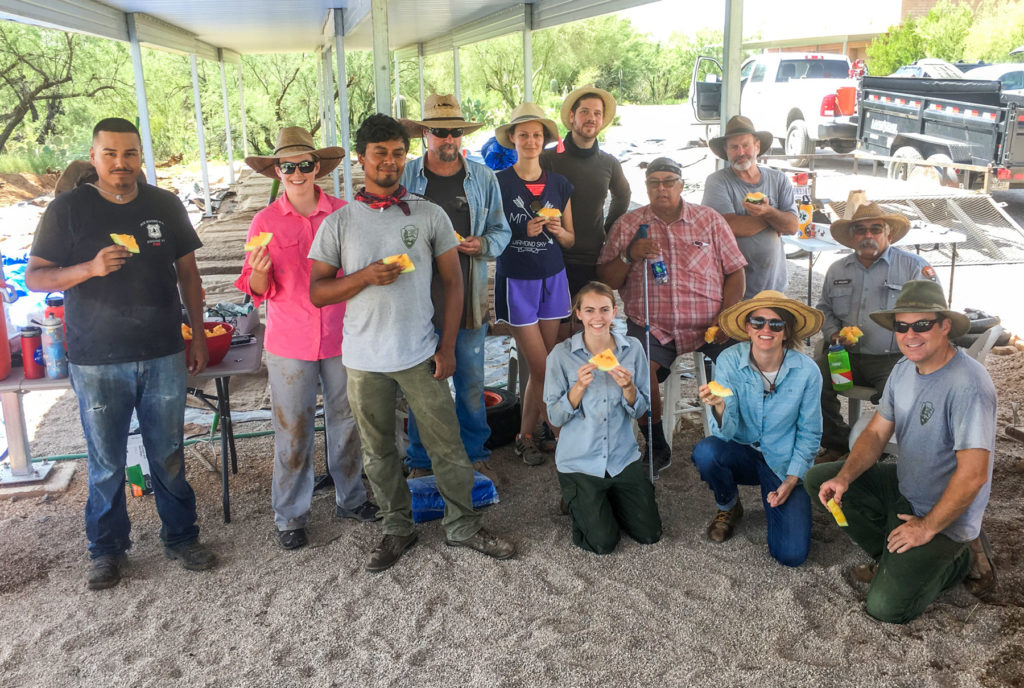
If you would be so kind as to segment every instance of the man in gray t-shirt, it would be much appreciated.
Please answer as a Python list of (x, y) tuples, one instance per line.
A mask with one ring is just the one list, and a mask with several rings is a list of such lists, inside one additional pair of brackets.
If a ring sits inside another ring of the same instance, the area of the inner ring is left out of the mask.
[[(772, 138), (769, 132), (755, 130), (751, 121), (742, 115), (729, 119), (724, 136), (711, 139), (709, 146), (715, 154), (729, 162), (729, 166), (708, 176), (701, 204), (713, 208), (723, 216), (736, 237), (739, 248), (747, 261), (745, 300), (764, 290), (785, 292), (788, 281), (786, 258), (780, 235), (797, 233), (798, 215), (792, 184), (786, 174), (772, 168), (756, 165), (757, 155), (770, 149)], [(749, 194), (762, 193), (764, 199), (754, 204), (746, 200)]]
[[(846, 513), (848, 535), (878, 562), (857, 567), (852, 575), (870, 584), (867, 600), (867, 612), (880, 620), (899, 624), (916, 618), (942, 591), (964, 581), (970, 591), (980, 595), (995, 586), (995, 573), (981, 523), (990, 492), (995, 434), (996, 393), (986, 368), (948, 341), (966, 332), (970, 325), (965, 315), (947, 309), (940, 285), (928, 280), (911, 280), (904, 285), (893, 309), (871, 313), (871, 320), (894, 333), (903, 357), (890, 374), (878, 411), (857, 440), (846, 462), (819, 464), (806, 474), (805, 488), (825, 506), (832, 500)], [(896, 465), (876, 463), (894, 433), (898, 439), (899, 453)]]
[[(399, 183), (405, 164), (410, 139), (401, 123), (381, 113), (366, 118), (356, 133), (358, 159), (364, 170), (366, 185), (356, 194), (356, 201), (325, 218), (311, 246), (310, 301), (318, 307), (346, 301), (342, 360), (348, 370), (349, 399), (359, 428), (364, 454), (364, 468), (381, 510), (383, 539), (370, 555), (364, 567), (373, 573), (390, 568), (417, 539), (412, 520), (411, 496), (395, 441), (395, 404), (399, 386), (418, 420), (421, 438), (432, 459), (437, 487), (445, 502), (444, 525), (447, 545), (470, 548), (501, 560), (515, 555), (515, 545), (484, 530), (472, 505), (474, 473), (458, 433), (458, 420), (447, 380), (455, 371), (455, 344), (463, 307), (463, 285), (454, 231), (445, 211), (422, 197), (411, 194)], [(432, 325), (431, 278), (435, 264), (444, 287), (444, 324), (439, 342)]]

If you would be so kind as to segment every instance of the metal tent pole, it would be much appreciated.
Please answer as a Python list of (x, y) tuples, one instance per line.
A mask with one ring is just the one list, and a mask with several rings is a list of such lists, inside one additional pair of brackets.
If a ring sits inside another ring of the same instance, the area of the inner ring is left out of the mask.
[(126, 20), (129, 37), (130, 52), (132, 60), (137, 102), (137, 109), (148, 183), (155, 186), (157, 181), (150, 123), (148, 113), (148, 102), (145, 85), (141, 54), (134, 13), (126, 13)]
[(343, 15), (340, 10), (334, 9), (335, 49), (339, 89), (339, 115), (341, 131), (341, 144), (345, 151), (343, 162), (343, 170), (345, 181), (345, 199), (349, 202), (354, 201), (354, 191), (352, 181), (349, 116), (347, 86), (348, 81), (347, 76), (344, 43), (344, 26)]
[(225, 68), (222, 49), (218, 49), (219, 63), (224, 113), (226, 144), (229, 164), (229, 183), (233, 185), (235, 182), (235, 178), (233, 154), (233, 145), (230, 120), (230, 112)]
[(206, 152), (203, 119), (201, 108), (200, 92), (198, 79), (197, 58), (196, 53), (190, 53), (190, 61), (197, 134), (205, 205), (203, 213), (204, 217), (213, 217)]

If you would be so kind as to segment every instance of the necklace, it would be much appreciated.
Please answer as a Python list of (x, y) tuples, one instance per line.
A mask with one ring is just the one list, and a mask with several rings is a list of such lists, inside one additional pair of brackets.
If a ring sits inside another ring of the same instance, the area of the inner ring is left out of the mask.
[[(768, 389), (764, 394), (765, 398), (775, 393), (776, 389), (775, 381), (767, 376), (761, 369), (757, 363), (753, 355), (753, 351), (751, 351), (749, 355), (749, 359), (751, 363), (758, 372), (762, 379), (768, 385)], [(775, 371), (777, 375), (784, 363), (787, 351), (784, 349), (783, 357), (778, 369)]]
[(91, 186), (100, 192), (114, 198), (119, 203), (128, 201), (135, 197), (138, 192), (138, 185), (136, 185), (132, 192), (127, 194), (120, 194), (108, 191), (93, 183), (87, 183)]

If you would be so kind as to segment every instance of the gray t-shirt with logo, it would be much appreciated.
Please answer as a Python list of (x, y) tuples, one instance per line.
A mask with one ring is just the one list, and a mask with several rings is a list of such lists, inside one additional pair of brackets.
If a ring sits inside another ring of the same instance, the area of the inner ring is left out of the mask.
[[(707, 178), (701, 204), (710, 207), (724, 215), (729, 214), (748, 215), (741, 203), (748, 193), (762, 192), (772, 207), (798, 216), (793, 187), (787, 175), (779, 170), (763, 166), (757, 166), (762, 176), (757, 184), (749, 184), (741, 180), (727, 168), (715, 172)], [(770, 289), (785, 292), (788, 283), (787, 266), (784, 249), (779, 234), (769, 226), (750, 237), (736, 237), (737, 244), (748, 263), (745, 269), (746, 286), (744, 299), (751, 298), (761, 291)]]
[(887, 420), (894, 422), (899, 451), (897, 470), (900, 492), (911, 504), (916, 516), (922, 517), (929, 513), (941, 497), (957, 467), (956, 451), (968, 449), (984, 449), (990, 453), (988, 479), (965, 512), (941, 532), (955, 541), (967, 542), (978, 536), (990, 493), (995, 439), (996, 393), (990, 377), (982, 365), (960, 349), (943, 368), (927, 375), (918, 374), (914, 363), (905, 358), (899, 361), (888, 378), (878, 411)]
[(397, 205), (378, 211), (361, 202), (350, 203), (325, 218), (314, 240), (308, 257), (341, 268), (345, 274), (351, 274), (387, 256), (407, 252), (416, 270), (401, 275), (390, 285), (370, 285), (346, 302), (342, 359), (346, 367), (368, 372), (394, 372), (409, 369), (434, 355), (438, 341), (432, 322), (431, 282), (434, 258), (456, 247), (458, 243), (449, 218), (439, 206), (417, 195), (407, 194), (405, 198), (412, 213), (407, 217)]

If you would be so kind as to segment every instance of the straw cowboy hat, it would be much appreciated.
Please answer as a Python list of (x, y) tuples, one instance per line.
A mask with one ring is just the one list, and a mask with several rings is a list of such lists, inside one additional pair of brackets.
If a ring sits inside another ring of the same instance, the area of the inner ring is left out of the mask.
[(481, 123), (467, 122), (464, 118), (460, 105), (453, 94), (432, 94), (424, 102), (423, 120), (402, 119), (401, 121), (411, 136), (418, 137), (423, 136), (422, 128), (462, 128), (465, 135), (485, 126)]
[(856, 248), (856, 243), (850, 229), (854, 223), (878, 219), (886, 223), (890, 230), (890, 243), (895, 243), (908, 233), (910, 222), (905, 216), (895, 213), (885, 213), (878, 203), (869, 203), (859, 206), (851, 219), (838, 220), (831, 225), (830, 230), (832, 237), (839, 243), (850, 248)]
[(938, 283), (928, 280), (912, 280), (904, 283), (893, 309), (871, 312), (869, 317), (879, 325), (888, 330), (893, 331), (894, 315), (898, 313), (940, 313), (952, 322), (949, 338), (954, 339), (968, 332), (971, 323), (966, 315), (948, 309), (941, 287)]
[(265, 156), (250, 156), (245, 158), (245, 163), (256, 172), (273, 179), (278, 179), (275, 168), (280, 158), (293, 156), (309, 153), (320, 162), (317, 178), (323, 177), (331, 173), (340, 163), (345, 155), (345, 150), (340, 147), (333, 146), (322, 148), (316, 148), (312, 135), (302, 127), (295, 126), (282, 128), (279, 132), (275, 149), (273, 155)]
[(753, 135), (760, 143), (760, 153), (767, 154), (772, 145), (774, 138), (769, 131), (756, 131), (750, 118), (738, 115), (733, 117), (727, 122), (725, 132), (722, 136), (713, 138), (709, 141), (708, 145), (717, 156), (723, 159), (728, 160), (725, 148), (728, 138), (735, 136), (747, 134)]
[(570, 117), (573, 106), (582, 96), (597, 96), (603, 101), (603, 121), (599, 131), (610, 125), (614, 119), (616, 108), (616, 102), (613, 96), (608, 92), (591, 84), (571, 91), (564, 99), (560, 109), (561, 122), (567, 129), (571, 129)]
[(543, 110), (534, 103), (526, 102), (517, 107), (511, 114), (511, 119), (509, 123), (498, 127), (495, 131), (495, 136), (499, 144), (510, 149), (515, 149), (514, 145), (510, 138), (510, 131), (515, 125), (530, 121), (539, 121), (543, 126), (546, 139), (556, 141), (560, 138), (556, 122), (544, 116)]
[(792, 337), (793, 341), (809, 337), (818, 332), (823, 324), (824, 316), (822, 312), (799, 301), (785, 297), (782, 293), (774, 290), (763, 290), (749, 300), (742, 301), (722, 311), (719, 316), (719, 325), (728, 336), (737, 340), (748, 340), (749, 337), (745, 329), (747, 317), (756, 310), (763, 308), (786, 311), (794, 317), (796, 324)]

